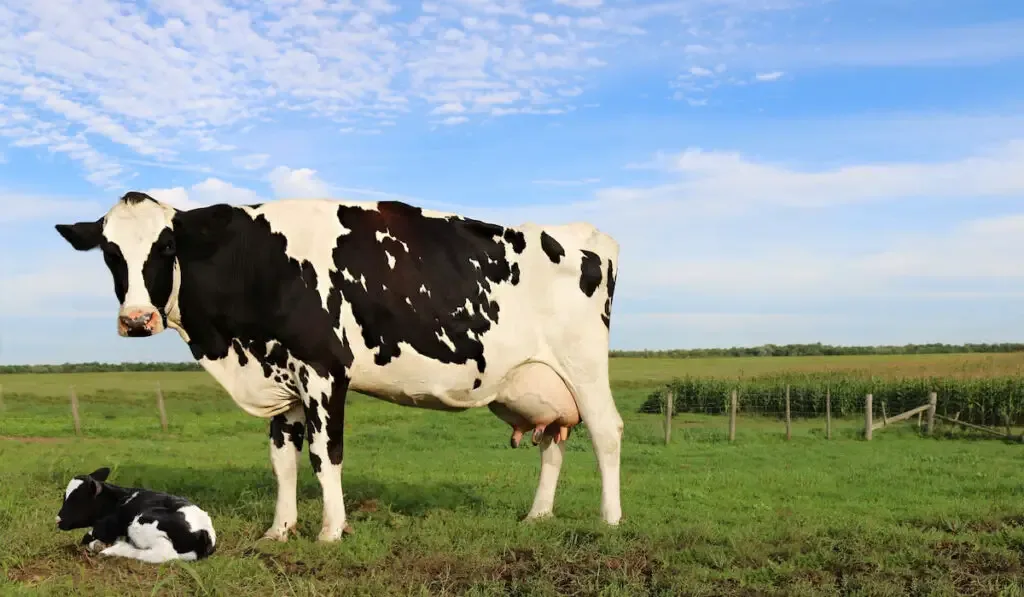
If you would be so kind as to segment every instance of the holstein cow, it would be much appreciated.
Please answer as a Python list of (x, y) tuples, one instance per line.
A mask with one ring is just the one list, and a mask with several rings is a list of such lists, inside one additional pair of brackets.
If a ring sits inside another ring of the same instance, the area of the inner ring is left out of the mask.
[(569, 426), (586, 421), (602, 478), (601, 515), (609, 525), (620, 522), (620, 448), (623, 425), (610, 391), (608, 368), (609, 329), (619, 248), (617, 242), (588, 224), (503, 226), (390, 201), (370, 202), (289, 199), (248, 206), (213, 205), (183, 212), (139, 192), (128, 192), (99, 220), (55, 227), (76, 250), (101, 249), (120, 302), (117, 324), (121, 336), (140, 337), (175, 328), (197, 359), (247, 413), (270, 419), (270, 457), (278, 484), (275, 518), (265, 537), (284, 541), (295, 526), (297, 468), (305, 431), (311, 464), (321, 485), (323, 498), (322, 542), (337, 540), (347, 525), (341, 480), (346, 392), (350, 389), (401, 405), (456, 411), (485, 405), (513, 427), (513, 446), (530, 427), (542, 453), (539, 480), (528, 519), (551, 514)]

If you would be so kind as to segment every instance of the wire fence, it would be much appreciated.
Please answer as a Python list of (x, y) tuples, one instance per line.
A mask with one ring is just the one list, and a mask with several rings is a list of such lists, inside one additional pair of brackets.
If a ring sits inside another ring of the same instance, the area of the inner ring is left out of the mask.
[[(826, 390), (820, 405), (815, 404), (813, 408), (793, 408), (793, 393), (787, 384), (782, 394), (780, 409), (773, 400), (756, 400), (746, 404), (740, 399), (738, 390), (734, 389), (722, 400), (707, 400), (704, 394), (699, 401), (684, 401), (680, 412), (675, 388), (670, 386), (648, 398), (640, 411), (659, 413), (664, 417), (665, 444), (671, 443), (673, 429), (689, 426), (721, 425), (727, 428), (729, 441), (736, 441), (737, 426), (749, 426), (762, 430), (774, 426), (789, 440), (797, 432), (806, 435), (809, 430), (815, 430), (810, 434), (830, 440), (838, 434), (844, 437), (855, 437), (870, 441), (876, 432), (892, 428), (916, 428), (921, 435), (929, 436), (934, 435), (939, 424), (946, 424), (952, 429), (998, 437), (1020, 443), (1024, 441), (1024, 432), (1008, 414), (1003, 418), (1004, 424), (1000, 426), (981, 425), (960, 419), (961, 411), (951, 415), (939, 412), (938, 393), (933, 391), (913, 402), (903, 396), (899, 402), (900, 410), (891, 409), (885, 401), (878, 403), (872, 393), (864, 394), (858, 412), (851, 410), (848, 396), (844, 400), (846, 408), (838, 413), (834, 412), (831, 392)], [(805, 406), (812, 403), (803, 395), (798, 404)]]

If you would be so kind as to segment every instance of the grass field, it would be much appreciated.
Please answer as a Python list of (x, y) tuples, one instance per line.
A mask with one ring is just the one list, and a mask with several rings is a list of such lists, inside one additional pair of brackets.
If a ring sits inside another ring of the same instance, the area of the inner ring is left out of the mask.
[[(456, 414), (416, 411), (353, 395), (347, 415), (344, 490), (354, 534), (331, 546), (314, 542), (320, 523), (319, 487), (304, 455), (299, 488), (301, 537), (283, 545), (257, 541), (273, 516), (275, 484), (269, 463), (265, 422), (245, 415), (202, 373), (151, 373), (0, 376), (6, 402), (0, 420), (2, 479), (0, 495), (1, 594), (222, 595), (460, 595), (1024, 595), (1024, 488), (1020, 474), (1024, 446), (993, 440), (918, 436), (911, 424), (877, 433), (870, 444), (857, 438), (861, 420), (837, 421), (833, 441), (824, 441), (821, 421), (795, 421), (792, 442), (785, 442), (779, 423), (756, 418), (741, 421), (736, 443), (727, 443), (723, 418), (680, 414), (674, 422), (673, 442), (665, 447), (660, 416), (636, 413), (650, 389), (680, 374), (729, 376), (786, 370), (867, 369), (883, 374), (1014, 373), (1023, 355), (936, 355), (932, 356), (739, 359), (612, 359), (616, 396), (625, 424), (622, 470), (623, 524), (612, 530), (598, 522), (600, 480), (585, 427), (571, 436), (552, 520), (525, 524), (518, 521), (530, 507), (540, 459), (528, 441), (516, 451), (508, 447), (509, 428), (484, 409)], [(198, 563), (157, 566), (85, 556), (77, 545), (80, 534), (57, 532), (52, 523), (69, 477), (104, 465), (113, 467), (111, 482), (142, 485), (187, 495), (212, 513), (220, 541), (214, 557)], [(84, 438), (74, 438), (66, 391), (73, 383), (80, 398)], [(158, 381), (166, 394), (170, 431), (161, 432), (152, 389)]]

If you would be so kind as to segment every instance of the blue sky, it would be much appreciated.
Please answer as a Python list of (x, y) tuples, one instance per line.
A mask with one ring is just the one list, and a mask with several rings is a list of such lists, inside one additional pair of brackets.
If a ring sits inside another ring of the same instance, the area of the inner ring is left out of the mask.
[(143, 190), (183, 207), (299, 196), (396, 198), (506, 223), (588, 220), (620, 240), (622, 255), (612, 332), (613, 348), (704, 347), (816, 341), (843, 344), (1022, 341), (1024, 327), (1024, 4), (1004, 1), (814, 0), (691, 0), (656, 2), (601, 0), (462, 0), (443, 2), (276, 0), (260, 3), (166, 0), (143, 4), (105, 1), (0, 2), (0, 363), (190, 359), (176, 333), (140, 340), (117, 337), (112, 282), (99, 254), (74, 252), (53, 230), (54, 223), (97, 218), (124, 190)]

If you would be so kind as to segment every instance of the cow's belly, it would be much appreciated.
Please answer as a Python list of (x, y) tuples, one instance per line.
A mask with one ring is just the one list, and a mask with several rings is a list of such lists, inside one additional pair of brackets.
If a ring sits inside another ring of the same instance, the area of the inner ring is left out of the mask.
[(251, 358), (245, 366), (239, 365), (237, 357), (232, 353), (226, 358), (215, 360), (201, 359), (200, 363), (222, 386), (241, 409), (251, 415), (263, 418), (269, 418), (288, 410), (300, 399), (285, 382), (276, 382), (273, 376), (268, 378), (260, 365)]

